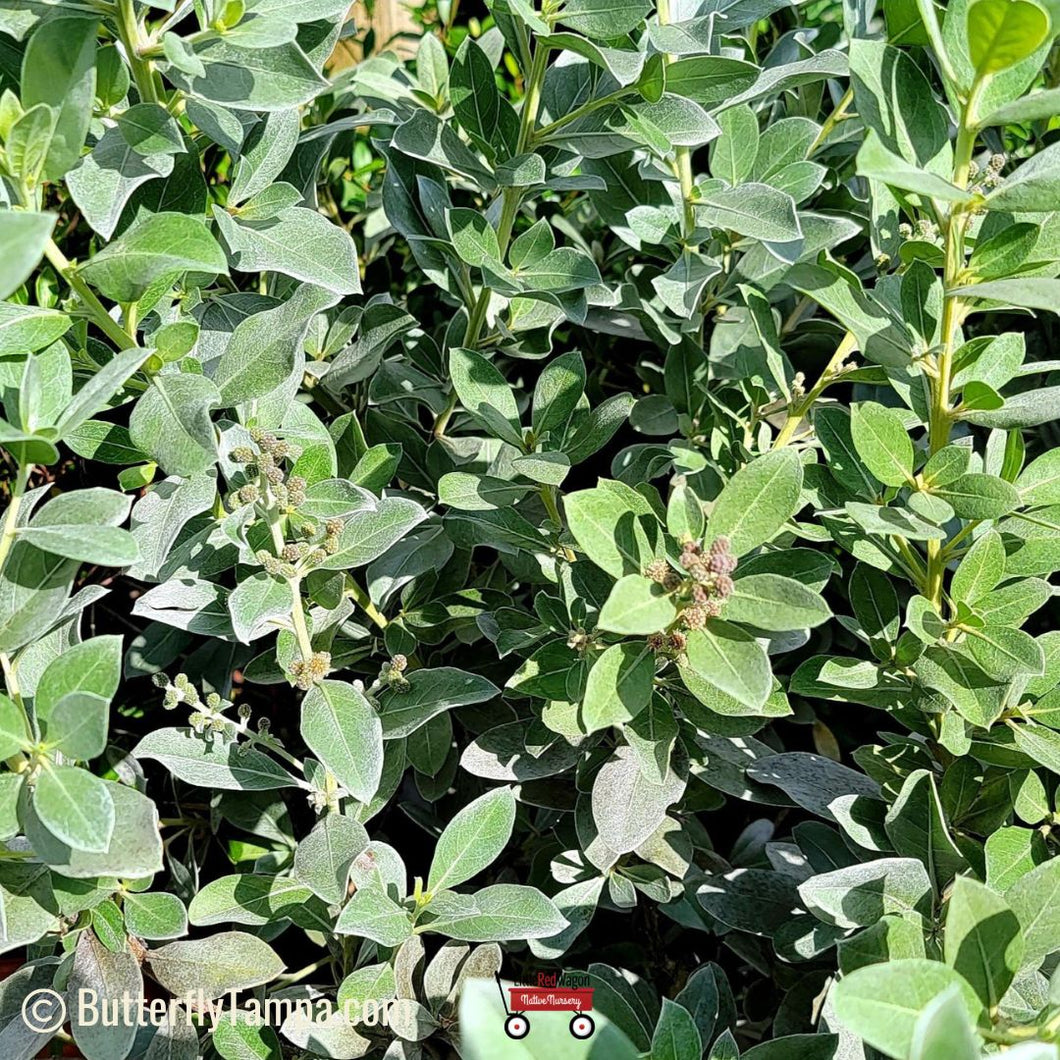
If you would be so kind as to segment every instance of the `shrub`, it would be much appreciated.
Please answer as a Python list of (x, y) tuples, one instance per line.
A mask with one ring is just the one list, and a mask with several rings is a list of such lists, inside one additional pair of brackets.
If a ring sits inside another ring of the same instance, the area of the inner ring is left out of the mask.
[[(57, 1033), (89, 1060), (502, 1056), (745, 1060), (1057, 1059), (1060, 861), (1053, 832), (1060, 758), (1060, 634), (1047, 625), (1060, 557), (1060, 451), (1051, 447), (1060, 396), (1050, 352), (1060, 300), (1060, 169), (1052, 9), (1031, 0), (785, 6), (780, 0), (493, 3), (486, 32), (430, 31), (408, 65), (383, 51), (338, 74), (321, 73), (342, 31), (346, 0), (1, 2), (0, 441), (10, 477), (0, 540), (0, 900), (3, 949), (26, 957), (0, 986), (3, 1057), (34, 1057)], [(495, 977), (566, 972), (594, 988), (595, 1036), (578, 1042), (561, 1016), (532, 1013), (524, 1042), (507, 1037)], [(223, 1017), (178, 1006), (156, 1026), (80, 1012), (79, 991), (139, 998), (240, 999)], [(392, 1002), (386, 1024), (290, 1011), (276, 1027), (251, 1018), (255, 1004)]]

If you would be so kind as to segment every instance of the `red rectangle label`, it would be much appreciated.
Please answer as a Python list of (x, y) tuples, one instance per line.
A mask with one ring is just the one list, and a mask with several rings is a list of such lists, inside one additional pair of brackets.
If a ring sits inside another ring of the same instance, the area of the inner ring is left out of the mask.
[(592, 1009), (593, 988), (533, 987), (510, 987), (511, 1009), (517, 1012), (550, 1011), (587, 1011)]

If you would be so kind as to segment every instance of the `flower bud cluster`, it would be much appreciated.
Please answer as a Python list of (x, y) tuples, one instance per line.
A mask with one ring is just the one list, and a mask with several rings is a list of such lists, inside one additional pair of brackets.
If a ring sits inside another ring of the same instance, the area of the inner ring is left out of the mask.
[(322, 532), (314, 520), (301, 517), (295, 510), (305, 503), (307, 484), (302, 476), (285, 474), (283, 463), (297, 459), (300, 449), (277, 437), (271, 432), (253, 428), (250, 434), (261, 450), (257, 452), (249, 446), (238, 446), (229, 453), (232, 462), (244, 465), (248, 476), (258, 476), (258, 481), (244, 484), (230, 497), (229, 506), (232, 510), (251, 504), (259, 504), (264, 511), (277, 508), (289, 517), (288, 523), (302, 539), (285, 543), (278, 556), (263, 548), (255, 556), (268, 573), (276, 577), (295, 578), (309, 568), (317, 567), (339, 550), (344, 521), (340, 517), (326, 520)]
[(648, 636), (648, 643), (650, 648), (657, 653), (661, 653), (676, 656), (684, 652), (687, 646), (687, 635), (678, 629), (667, 633), (660, 632)]
[(942, 237), (938, 224), (928, 219), (920, 219), (913, 225), (904, 222), (898, 225), (898, 233), (904, 240), (915, 240), (933, 243), (939, 243)]
[(327, 652), (314, 652), (308, 661), (300, 659), (293, 660), (289, 666), (288, 677), (295, 686), (302, 690), (308, 690), (323, 681), (331, 671), (331, 654)]
[(189, 678), (184, 673), (178, 673), (171, 682), (165, 674), (155, 674), (153, 680), (157, 687), (164, 689), (163, 709), (171, 710), (182, 704), (192, 708), (188, 721), (194, 732), (210, 741), (219, 740), (224, 743), (235, 742), (245, 728), (251, 714), (249, 705), (241, 704), (238, 711), (239, 723), (225, 716), (225, 712), (233, 706), (232, 702), (224, 699), (216, 692), (208, 693), (204, 700)]
[(383, 663), (380, 670), (380, 681), (384, 686), (392, 688), (396, 691), (403, 693), (409, 691), (410, 685), (404, 674), (409, 662), (404, 654), (396, 654), (389, 660)]
[(277, 437), (274, 433), (258, 428), (252, 428), (250, 432), (252, 439), (258, 447), (257, 453), (251, 446), (239, 446), (230, 451), (230, 459), (235, 463), (244, 465), (247, 477), (257, 477), (263, 481), (256, 483), (248, 483), (238, 489), (229, 501), (230, 509), (235, 510), (242, 506), (266, 500), (262, 490), (267, 489), (279, 506), (290, 510), (297, 509), (305, 500), (306, 481), (300, 476), (287, 474), (284, 467), (286, 461), (294, 462), (302, 452), (299, 447)]
[[(689, 602), (678, 615), (682, 625), (688, 629), (702, 629), (708, 619), (720, 615), (724, 601), (731, 595), (733, 588), (732, 574), (737, 567), (737, 558), (731, 553), (729, 538), (719, 535), (706, 550), (697, 542), (689, 540), (684, 543), (678, 564), (684, 572), (684, 578), (664, 560), (653, 561), (645, 570), (645, 575), (671, 592), (679, 591)], [(671, 650), (662, 643), (655, 650)]]
[(1007, 154), (998, 152), (991, 155), (985, 167), (981, 167), (974, 161), (970, 164), (969, 171), (970, 190), (984, 194), (1000, 185), (1002, 181), (1001, 172), (1007, 163), (1008, 159)]

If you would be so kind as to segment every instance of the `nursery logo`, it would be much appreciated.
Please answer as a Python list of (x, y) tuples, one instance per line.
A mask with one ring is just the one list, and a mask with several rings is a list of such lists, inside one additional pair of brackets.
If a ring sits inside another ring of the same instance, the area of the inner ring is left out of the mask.
[(504, 1028), (508, 1037), (518, 1040), (526, 1037), (532, 1028), (529, 1013), (569, 1011), (573, 1013), (568, 1026), (570, 1034), (578, 1040), (588, 1039), (595, 1032), (595, 1021), (588, 1013), (592, 1008), (594, 989), (588, 985), (590, 979), (584, 973), (551, 972), (539, 972), (532, 981), (519, 981), (505, 989), (498, 973), (495, 977), (506, 1014)]

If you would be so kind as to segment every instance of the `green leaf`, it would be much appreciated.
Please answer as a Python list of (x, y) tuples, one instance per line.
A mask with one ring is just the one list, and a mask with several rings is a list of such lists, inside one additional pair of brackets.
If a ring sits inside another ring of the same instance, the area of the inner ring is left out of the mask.
[(992, 475), (971, 472), (944, 486), (935, 488), (934, 494), (948, 502), (959, 517), (976, 520), (999, 519), (1017, 507), (1020, 503), (1019, 494), (1012, 484)]
[(685, 784), (670, 769), (665, 769), (660, 780), (657, 769), (649, 776), (631, 747), (619, 747), (603, 765), (593, 782), (592, 797), (592, 813), (599, 837), (615, 855), (630, 853), (647, 841), (666, 818), (667, 809), (684, 794)]
[(799, 509), (803, 475), (801, 463), (795, 451), (784, 448), (758, 457), (740, 469), (726, 484), (716, 501), (708, 519), (708, 529), (713, 536), (728, 536), (732, 553), (740, 557), (771, 538)]
[(929, 198), (947, 202), (968, 203), (974, 198), (970, 192), (933, 173), (912, 164), (886, 147), (875, 130), (870, 130), (857, 155), (857, 171), (859, 175)]
[(444, 711), (487, 701), (500, 694), (499, 689), (485, 677), (451, 667), (412, 670), (407, 673), (408, 688), (400, 691), (383, 692), (380, 697), (383, 731), (385, 739), (395, 739), (407, 736), (434, 717)]
[(365, 803), (370, 801), (378, 788), (383, 768), (382, 726), (378, 717), (363, 695), (351, 685), (341, 681), (325, 680), (312, 688), (305, 696), (302, 706), (301, 732), (306, 744), (358, 801)]
[(0, 298), (7, 298), (17, 290), (31, 275), (41, 259), (56, 222), (56, 214), (43, 212), (5, 210), (0, 215)]
[(1044, 673), (1044, 656), (1040, 645), (1026, 632), (1001, 625), (987, 624), (967, 634), (967, 642), (970, 653), (987, 674), (1000, 680), (1008, 680), (1021, 675), (1036, 675)]
[(213, 214), (228, 250), (232, 268), (243, 273), (275, 272), (319, 287), (338, 295), (358, 294), (362, 291), (356, 247), (348, 232), (314, 210), (298, 205), (288, 207), (260, 220), (238, 215), (234, 217), (218, 206), (214, 206)]
[(910, 1060), (979, 1060), (981, 1055), (978, 1040), (959, 987), (955, 985), (941, 992), (925, 1006), (915, 1022), (909, 1053)]
[[(578, 352), (570, 352), (550, 360), (539, 376), (534, 390), (532, 412), (532, 430), (537, 438), (547, 433), (561, 437), (584, 391), (586, 376), (584, 361)], [(512, 249), (514, 266), (515, 245)]]
[(869, 1044), (890, 1056), (904, 1057), (909, 1056), (918, 1016), (937, 995), (954, 988), (969, 1019), (974, 1025), (982, 1008), (970, 985), (954, 970), (939, 962), (913, 958), (860, 968), (840, 980), (835, 989), (835, 1011), (840, 1021)]
[(766, 242), (789, 243), (801, 239), (803, 234), (793, 199), (789, 195), (766, 184), (745, 183), (735, 188), (708, 189), (702, 193), (696, 205), (697, 222), (710, 227), (731, 230), (745, 236)]
[(133, 750), (133, 756), (158, 760), (179, 779), (196, 786), (226, 790), (267, 790), (297, 785), (295, 779), (260, 751), (239, 749), (236, 745), (211, 742), (186, 730), (161, 728), (148, 733)]
[(745, 623), (759, 629), (780, 632), (813, 628), (820, 625), (831, 617), (831, 611), (820, 595), (793, 579), (769, 573), (747, 575), (736, 580), (732, 594), (723, 604), (723, 614), (727, 622)]
[(731, 97), (733, 93), (749, 88), (754, 84), (759, 70), (752, 64), (735, 58), (712, 55), (700, 55), (693, 57), (677, 59), (668, 66), (666, 77), (667, 91), (709, 107)]
[(552, 937), (565, 928), (568, 922), (551, 900), (534, 887), (515, 884), (495, 884), (468, 895), (457, 895), (452, 892), (437, 896), (431, 904), (432, 919), (423, 921), (428, 930), (469, 942), (484, 942)]
[(31, 735), (28, 728), (25, 713), (14, 701), (0, 692), (0, 757), (7, 758), (31, 744)]
[(577, 31), (597, 40), (613, 40), (622, 36), (640, 24), (650, 10), (650, 4), (645, 0), (567, 0), (559, 15), (559, 21)]
[(369, 563), (384, 554), (426, 518), (427, 514), (420, 505), (404, 497), (384, 497), (373, 506), (356, 511), (347, 519), (339, 537), (337, 550), (319, 564), (322, 569), (337, 570), (355, 568)]
[(677, 615), (677, 607), (662, 586), (638, 574), (631, 574), (623, 577), (614, 585), (600, 612), (597, 627), (611, 632), (632, 635), (645, 635), (662, 631), (674, 621)]
[(878, 860), (841, 868), (814, 876), (799, 885), (799, 895), (806, 907), (820, 920), (844, 928), (867, 927), (889, 914), (922, 915), (930, 911), (931, 883), (923, 866), (916, 858), (883, 858)]
[(188, 915), (184, 905), (176, 895), (163, 892), (140, 893), (129, 891), (124, 896), (122, 905), (127, 929), (132, 934), (145, 939), (155, 941), (178, 938), (187, 933)]
[[(143, 976), (138, 959), (128, 950), (114, 952), (105, 946), (94, 931), (84, 931), (77, 940), (76, 948), (66, 987), (77, 998), (95, 996), (100, 1007), (122, 1006), (126, 997), (141, 997), (143, 992)], [(82, 1056), (101, 1057), (121, 1057), (127, 1054), (136, 1035), (136, 1027), (133, 1021), (104, 1021), (87, 1013), (82, 1017), (80, 1006), (72, 1007), (70, 1023), (73, 1038)]]
[(655, 670), (655, 655), (645, 642), (622, 642), (608, 648), (597, 658), (589, 672), (582, 704), (582, 724), (589, 733), (631, 721), (650, 701)]
[[(1032, 869), (1016, 881), (1004, 894), (1005, 900), (1019, 920), (1024, 945), (1023, 962), (1026, 967), (1037, 969), (1046, 956), (1060, 949), (1060, 860), (1051, 859)], [(1020, 748), (1029, 753), (1027, 748)]]
[(227, 604), (234, 633), (239, 641), (247, 644), (274, 631), (277, 625), (276, 619), (289, 617), (292, 605), (292, 588), (288, 582), (263, 572), (259, 572), (238, 583), (228, 597)]
[(858, 39), (852, 42), (850, 50), (850, 71), (856, 109), (866, 127), (874, 131), (886, 149), (914, 166), (949, 177), (952, 169), (948, 158), (949, 142), (946, 118), (934, 98), (928, 80), (908, 52), (876, 40)]
[(154, 375), (149, 388), (136, 403), (129, 420), (130, 437), (136, 446), (151, 457), (169, 474), (187, 477), (202, 471), (216, 461), (216, 438), (209, 411), (221, 403), (220, 393), (212, 382), (201, 375), (178, 373)]
[(1028, 507), (1060, 503), (1060, 450), (1054, 449), (1042, 454), (1025, 467), (1016, 480), (1015, 485), (1019, 493), (1022, 504)]
[(302, 345), (313, 318), (336, 303), (336, 296), (325, 289), (306, 283), (300, 285), (281, 305), (246, 317), (238, 323), (217, 363), (212, 379), (220, 394), (219, 403), (232, 406), (271, 394), (288, 381), (304, 362)]
[(481, 148), (504, 157), (512, 153), (518, 134), (518, 120), (510, 104), (501, 96), (496, 84), (493, 64), (477, 41), (468, 36), (458, 49), (453, 59), (449, 79), (449, 94), (453, 109), (461, 126)]
[(359, 886), (341, 912), (335, 925), (335, 932), (340, 935), (357, 935), (386, 946), (398, 946), (412, 934), (413, 925), (409, 912), (378, 886), (374, 884), (369, 886)]
[(122, 826), (114, 828), (107, 850), (98, 853), (75, 850), (52, 835), (38, 818), (31, 803), (22, 818), (27, 840), (37, 855), (57, 873), (72, 879), (83, 880), (106, 876), (129, 878), (143, 878), (162, 871), (162, 841), (159, 833), (158, 812), (153, 802), (144, 794), (123, 784), (101, 781), (113, 802), (115, 821), (120, 821)]
[(695, 1058), (701, 1057), (703, 1050), (703, 1044), (699, 1030), (692, 1016), (686, 1008), (664, 997), (661, 1012), (652, 1037), (651, 1050), (652, 1060), (685, 1060), (690, 1057)]
[(457, 347), (450, 352), (449, 367), (454, 388), (463, 406), (485, 430), (521, 449), (523, 444), (520, 416), (513, 392), (497, 368), (476, 351)]
[(477, 267), (489, 264), (495, 268), (500, 268), (501, 253), (496, 232), (488, 220), (482, 214), (470, 209), (459, 208), (450, 210), (447, 217), (448, 224), (454, 248), (461, 260), (470, 265)]
[(460, 884), (476, 875), (495, 861), (510, 839), (516, 812), (516, 800), (510, 788), (502, 787), (486, 793), (465, 806), (449, 822), (437, 842), (427, 883), (427, 890), (433, 894)]
[[(193, 54), (205, 66), (203, 75), (187, 74), (171, 63), (167, 70), (167, 78), (190, 95), (238, 111), (278, 111), (305, 104), (327, 89), (328, 83), (310, 63), (305, 53), (295, 43), (286, 43), (267, 48), (241, 47), (227, 40), (226, 35), (213, 37), (195, 45)], [(259, 3), (255, 9), (261, 14), (262, 9)]]
[(291, 916), (310, 899), (310, 890), (296, 880), (277, 876), (241, 873), (221, 877), (211, 881), (195, 894), (188, 908), (189, 919), (195, 926), (209, 926), (225, 923), (235, 923), (247, 926), (261, 926), (277, 919)]
[(681, 666), (682, 676), (689, 670), (695, 679), (701, 680), (729, 696), (742, 706), (753, 712), (763, 707), (772, 690), (772, 677), (767, 656), (761, 646), (751, 635), (726, 622), (712, 618), (705, 629), (690, 631), (687, 637), (686, 663)]
[(965, 871), (969, 865), (951, 836), (933, 775), (925, 770), (914, 770), (903, 781), (900, 792), (887, 813), (884, 824), (887, 836), (897, 853), (909, 858), (919, 858), (925, 866), (936, 893), (941, 894), (957, 873)]
[(163, 279), (173, 280), (188, 271), (227, 275), (227, 264), (222, 250), (201, 221), (184, 214), (163, 212), (142, 215), (121, 235), (79, 268), (79, 275), (106, 296), (120, 302), (136, 302), (154, 283)]
[(226, 1013), (225, 1017), (217, 1022), (212, 1032), (212, 1043), (223, 1060), (282, 1060), (282, 1048), (278, 1035), (272, 1027)]
[(1011, 67), (1032, 55), (1050, 34), (1050, 19), (1045, 9), (1030, 0), (973, 0), (967, 8), (967, 25), (969, 53), (977, 74), (983, 77)]
[(77, 162), (91, 122), (96, 80), (97, 21), (74, 17), (52, 19), (42, 24), (30, 38), (23, 59), (20, 97), (22, 105), (27, 111), (39, 104), (47, 104), (55, 109), (55, 121), (44, 165), (44, 176), (51, 181), (59, 181)]
[(194, 940), (173, 942), (150, 951), (149, 960), (151, 973), (165, 989), (175, 996), (193, 996), (201, 989), (203, 998), (213, 999), (233, 991), (239, 991), (270, 982), (284, 969), (283, 963), (267, 943), (245, 932), (229, 931)]
[(40, 821), (55, 838), (75, 850), (91, 853), (101, 853), (107, 850), (115, 825), (115, 808), (108, 788), (101, 780), (84, 770), (76, 767), (63, 765), (47, 765), (37, 778), (33, 799), (33, 808)]
[(628, 573), (641, 573), (655, 557), (654, 538), (649, 538), (649, 529), (655, 529), (655, 519), (647, 505), (637, 493), (599, 487), (568, 494), (564, 497), (563, 506), (569, 528), (576, 541), (592, 562), (617, 579)]
[(992, 1010), (998, 1006), (1020, 967), (1023, 954), (1023, 943), (1018, 918), (1003, 898), (985, 886), (967, 877), (956, 878), (947, 906), (944, 937), (944, 954), (946, 962), (969, 982), (986, 1008)]
[(1000, 535), (992, 528), (979, 536), (962, 559), (952, 578), (950, 592), (955, 601), (972, 604), (993, 590), (1003, 580), (1005, 569), (1005, 551)]
[(481, 476), (462, 472), (451, 472), (442, 476), (438, 483), (438, 497), (442, 503), (466, 511), (494, 510), (511, 506), (526, 496), (531, 487), (486, 475)]
[[(136, 348), (116, 354), (84, 384), (63, 411), (56, 428), (62, 437), (84, 424), (93, 416), (106, 407), (108, 401), (121, 389), (123, 385), (140, 367), (150, 354), (148, 350)], [(69, 324), (64, 320), (65, 325), (58, 333), (63, 334)], [(2, 313), (0, 313), (0, 335), (2, 335)]]
[(363, 826), (351, 817), (330, 812), (319, 820), (310, 833), (298, 843), (294, 859), (293, 876), (329, 905), (339, 905), (346, 896), (351, 863), (369, 846), (368, 836)]
[(886, 485), (899, 486), (908, 484), (912, 480), (913, 452), (912, 442), (900, 416), (896, 411), (872, 402), (862, 402), (851, 407), (851, 426), (853, 441), (859, 455), (871, 473)]

